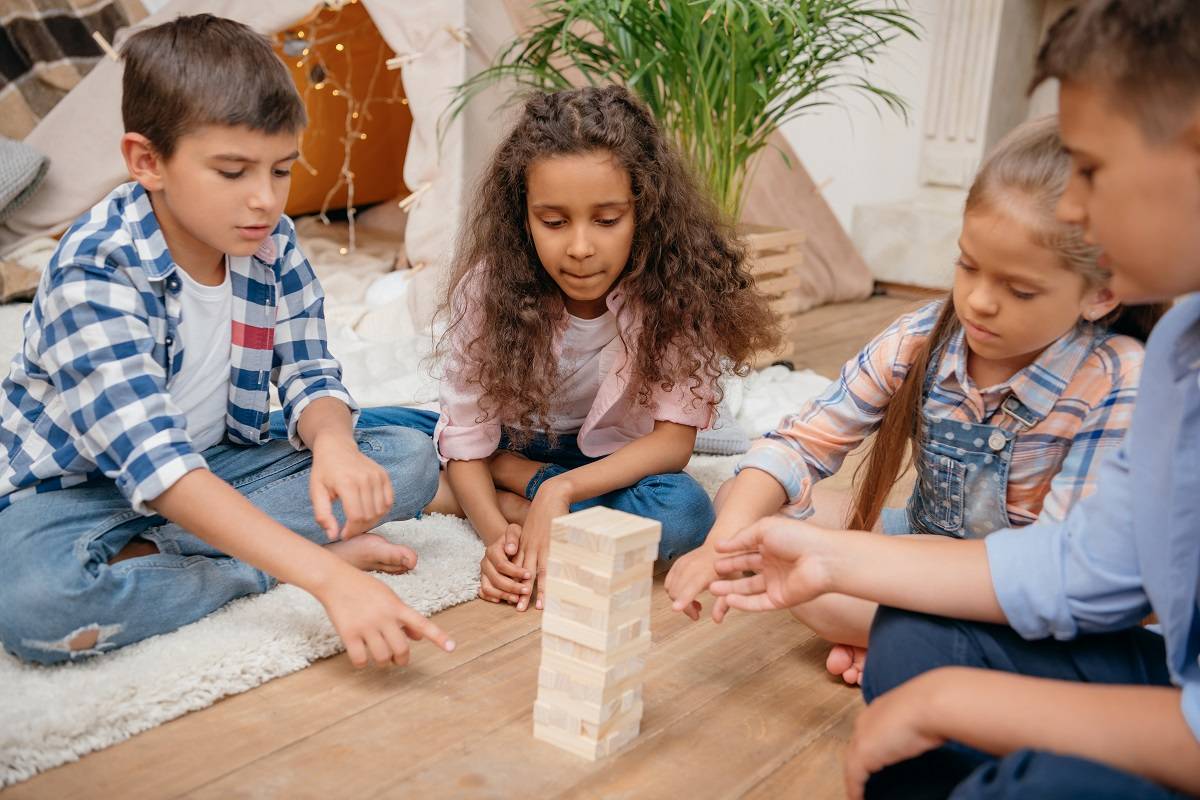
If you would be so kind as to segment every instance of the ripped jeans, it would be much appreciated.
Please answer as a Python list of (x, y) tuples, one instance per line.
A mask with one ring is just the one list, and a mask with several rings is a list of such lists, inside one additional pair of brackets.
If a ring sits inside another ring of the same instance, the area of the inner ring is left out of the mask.
[[(271, 576), (220, 551), (162, 517), (139, 515), (109, 479), (37, 495), (18, 501), (0, 513), (0, 640), (7, 651), (26, 661), (49, 664), (89, 657), (176, 629), (206, 616), (237, 597), (264, 592), (276, 583)], [(308, 493), (311, 452), (294, 450), (288, 442), (276, 441), (260, 446), (218, 445), (202, 453), (211, 471), (284, 526), (317, 544), (327, 544), (326, 536), (314, 520)], [(387, 521), (416, 517), (433, 497), (438, 485), (438, 463), (430, 437), (411, 429), (392, 427), (355, 431), (360, 450), (386, 469), (391, 476), (396, 499)], [(153, 542), (160, 552), (109, 564), (110, 560), (137, 536)]]

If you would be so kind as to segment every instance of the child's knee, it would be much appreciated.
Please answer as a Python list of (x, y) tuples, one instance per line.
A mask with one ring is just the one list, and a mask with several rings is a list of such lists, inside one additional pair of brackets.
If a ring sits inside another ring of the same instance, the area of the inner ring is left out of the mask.
[(360, 441), (370, 442), (371, 450), (367, 453), (388, 472), (397, 491), (396, 506), (407, 516), (413, 516), (427, 505), (434, 497), (438, 489), (439, 475), (439, 461), (431, 438), (418, 430), (396, 426), (389, 426), (358, 431)]
[(922, 673), (954, 663), (955, 639), (962, 634), (953, 620), (884, 606), (880, 606), (876, 612), (869, 639), (870, 658), (862, 681), (864, 696), (868, 702), (880, 695)]
[(659, 556), (660, 560), (671, 560), (691, 551), (703, 543), (715, 520), (715, 511), (707, 493), (694, 479), (682, 473), (657, 476), (657, 482), (653, 489), (659, 495), (664, 506), (662, 539), (660, 543)]
[(67, 591), (57, 591), (39, 580), (9, 580), (0, 591), (0, 606), (6, 610), (0, 617), (0, 641), (6, 650), (23, 661), (47, 665), (90, 657), (113, 647), (112, 640), (124, 628), (120, 623), (104, 622), (89, 597), (78, 597)]

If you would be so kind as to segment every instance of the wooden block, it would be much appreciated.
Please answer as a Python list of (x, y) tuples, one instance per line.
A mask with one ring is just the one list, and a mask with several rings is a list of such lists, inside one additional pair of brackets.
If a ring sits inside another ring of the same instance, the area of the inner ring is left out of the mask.
[(539, 688), (537, 704), (541, 710), (541, 721), (565, 729), (574, 734), (594, 735), (595, 730), (621, 716), (642, 703), (642, 687), (638, 685), (625, 688), (623, 692), (601, 703), (591, 703), (565, 693)]
[(554, 727), (535, 722), (534, 729), (535, 737), (588, 760), (594, 761), (616, 753), (635, 738), (639, 732), (640, 720), (639, 722), (615, 731), (606, 739), (599, 741), (582, 736), (568, 734)]
[(551, 542), (549, 560), (557, 559), (562, 564), (577, 566), (614, 579), (628, 571), (645, 563), (654, 563), (658, 550), (657, 543), (647, 544), (640, 548), (613, 555), (601, 553), (560, 541)]
[(600, 506), (596, 506), (552, 520), (551, 541), (573, 545), (593, 552), (614, 555), (641, 548), (652, 542), (656, 545), (661, 535), (661, 524), (653, 520)]
[(643, 707), (640, 700), (624, 713), (601, 725), (593, 725), (576, 720), (570, 712), (555, 708), (544, 703), (539, 698), (534, 707), (534, 733), (535, 737), (592, 760), (612, 754), (635, 738), (639, 730)]
[(639, 653), (617, 662), (610, 664), (602, 665), (585, 662), (563, 653), (548, 649), (543, 649), (541, 664), (543, 668), (562, 673), (568, 673), (573, 682), (582, 686), (602, 688), (617, 685), (624, 682), (630, 677), (638, 674), (645, 667), (645, 652)]
[(596, 650), (611, 650), (636, 640), (648, 631), (648, 618), (644, 615), (624, 622), (618, 626), (607, 630), (598, 630), (589, 626), (558, 616), (543, 613), (542, 632), (547, 633), (574, 641)]
[(662, 533), (659, 522), (604, 508), (596, 507), (553, 520), (545, 609), (542, 616), (543, 651), (534, 714), (534, 735), (592, 760), (628, 742), (637, 735), (642, 711), (642, 684), (646, 650), (650, 645), (649, 627), (652, 581), (650, 572)]
[(539, 686), (538, 699), (555, 705), (578, 707), (581, 718), (593, 723), (601, 723), (628, 707), (631, 698), (640, 699), (644, 659), (633, 659), (622, 665), (623, 671), (618, 678), (607, 682), (595, 682), (591, 676), (582, 676), (567, 669), (545, 664), (539, 670)]
[(594, 570), (584, 565), (563, 561), (552, 554), (547, 563), (547, 574), (551, 580), (560, 580), (599, 593), (615, 593), (631, 585), (642, 581), (651, 582), (653, 574), (653, 560), (643, 560), (620, 572), (612, 573)]
[(543, 615), (543, 630), (548, 617), (555, 617), (571, 622), (586, 626), (599, 633), (604, 633), (621, 628), (636, 619), (649, 617), (651, 598), (647, 596), (626, 603), (620, 607), (612, 605), (606, 608), (597, 608), (587, 605), (567, 601), (553, 595), (548, 589), (545, 608)]
[(534, 729), (535, 737), (589, 760), (594, 761), (616, 753), (636, 738), (640, 728), (640, 721), (617, 730), (601, 742), (586, 737), (567, 734), (556, 728), (535, 723)]
[(547, 592), (560, 600), (576, 605), (598, 610), (614, 610), (626, 607), (651, 596), (652, 577), (647, 573), (639, 580), (629, 582), (615, 590), (596, 590), (579, 584), (564, 577), (554, 576), (548, 577), (546, 585)]
[(573, 640), (543, 630), (542, 639), (543, 653), (552, 652), (560, 654), (590, 665), (605, 667), (611, 666), (633, 657), (643, 654), (649, 650), (651, 643), (651, 637), (648, 631), (636, 639), (615, 649), (607, 650), (591, 647)]

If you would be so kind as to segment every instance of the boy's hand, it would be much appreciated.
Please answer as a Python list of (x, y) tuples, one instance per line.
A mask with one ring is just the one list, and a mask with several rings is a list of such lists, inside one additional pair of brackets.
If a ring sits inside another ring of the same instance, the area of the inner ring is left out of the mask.
[[(536, 592), (536, 607), (541, 610), (544, 606), (545, 582), (552, 520), (570, 513), (570, 504), (566, 490), (550, 478), (540, 486), (530, 506), (522, 531), (519, 549), (515, 561), (527, 574), (533, 576), (531, 590)], [(516, 608), (522, 612), (528, 608), (530, 597), (527, 593), (521, 597)]]
[(397, 597), (393, 591), (376, 578), (347, 566), (322, 589), (315, 592), (344, 644), (354, 667), (366, 666), (369, 657), (378, 665), (405, 665), (409, 659), (409, 639), (417, 640), (425, 637), (449, 653), (456, 645), (436, 624), (411, 609)]
[(935, 670), (923, 674), (880, 696), (864, 709), (856, 719), (853, 735), (844, 755), (844, 777), (846, 796), (852, 800), (861, 800), (867, 780), (874, 773), (894, 764), (916, 757), (945, 743), (928, 722), (933, 687), (946, 678), (943, 670)]
[[(826, 531), (804, 522), (772, 517), (757, 522), (736, 535), (716, 543), (716, 551), (727, 555), (716, 563), (715, 568), (725, 579), (712, 583), (709, 590), (720, 599), (714, 611), (714, 619), (719, 622), (728, 607), (752, 612), (787, 608), (813, 599), (828, 591), (831, 582), (829, 571), (817, 554)], [(732, 578), (745, 571), (756, 573), (750, 577)]]
[(702, 604), (695, 598), (720, 577), (714, 566), (721, 557), (715, 549), (713, 542), (706, 542), (698, 548), (678, 558), (669, 571), (665, 579), (665, 589), (673, 601), (673, 609), (681, 612), (694, 621), (699, 619)]
[[(310, 495), (315, 519), (331, 541), (348, 539), (377, 527), (393, 506), (394, 494), (389, 475), (385, 470), (361, 452), (352, 435), (322, 436), (312, 444), (313, 461), (311, 470)], [(336, 499), (341, 501), (346, 522), (339, 533), (337, 520), (333, 513), (333, 503)]]
[(485, 555), (481, 562), (480, 590), (479, 597), (494, 602), (504, 601), (515, 604), (531, 591), (531, 587), (521, 581), (527, 581), (531, 577), (530, 573), (513, 562), (519, 551), (519, 544), (521, 537), (521, 526), (514, 524), (509, 524), (502, 535), (497, 538), (485, 548)]

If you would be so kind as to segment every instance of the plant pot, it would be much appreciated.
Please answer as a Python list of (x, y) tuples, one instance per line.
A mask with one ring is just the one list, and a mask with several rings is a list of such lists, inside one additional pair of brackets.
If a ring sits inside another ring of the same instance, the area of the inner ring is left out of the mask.
[(758, 288), (767, 296), (770, 306), (781, 322), (783, 341), (778, 350), (759, 352), (754, 361), (755, 368), (763, 368), (776, 361), (789, 359), (794, 353), (795, 345), (793, 340), (794, 322), (803, 309), (803, 302), (797, 291), (801, 286), (800, 272), (804, 261), (802, 249), (806, 236), (801, 230), (748, 224), (739, 225), (739, 232), (748, 249), (748, 263)]

